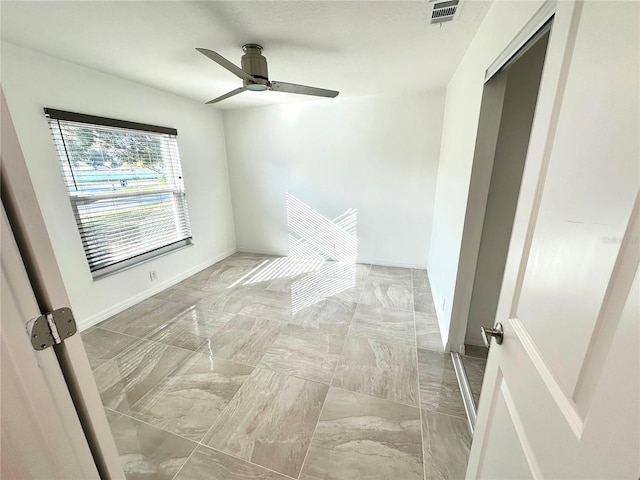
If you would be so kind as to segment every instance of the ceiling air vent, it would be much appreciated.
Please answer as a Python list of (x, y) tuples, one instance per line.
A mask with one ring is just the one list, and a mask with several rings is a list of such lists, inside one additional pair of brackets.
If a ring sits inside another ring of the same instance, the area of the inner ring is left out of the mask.
[(449, 21), (453, 19), (457, 10), (458, 6), (459, 0), (451, 0), (447, 1), (434, 3), (430, 23), (434, 24)]

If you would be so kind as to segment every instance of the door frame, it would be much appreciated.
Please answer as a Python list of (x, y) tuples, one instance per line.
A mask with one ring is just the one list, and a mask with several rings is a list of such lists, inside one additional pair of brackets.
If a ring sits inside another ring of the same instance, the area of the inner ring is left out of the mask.
[[(535, 178), (543, 178), (554, 137), (576, 31), (581, 2), (548, 0), (544, 2), (505, 48), (485, 70), (484, 88), (467, 201), (452, 308), (450, 329), (447, 347), (453, 352), (464, 354), (469, 313), (491, 178), (491, 173), (498, 135), (504, 92), (507, 83), (494, 78), (535, 34), (552, 18), (554, 22), (551, 30), (526, 160), (525, 166), (505, 269), (496, 318), (505, 318), (504, 299), (510, 297), (510, 292), (504, 289), (514, 274), (512, 265), (514, 252), (519, 251), (518, 259), (522, 253), (524, 232), (515, 224), (521, 210), (532, 211), (537, 186), (525, 185), (525, 176), (535, 176), (530, 172), (539, 172)], [(572, 25), (566, 29), (566, 22)], [(485, 99), (489, 107), (485, 109)], [(514, 242), (516, 235), (520, 240)]]
[[(546, 3), (523, 29), (529, 32), (527, 40), (535, 35), (544, 22), (553, 16), (553, 25), (551, 29), (528, 148), (502, 283), (495, 320), (513, 318), (513, 306), (518, 303), (514, 295), (524, 278), (523, 261), (528, 258), (543, 191), (568, 77), (582, 6), (580, 1), (573, 0), (555, 3)], [(473, 265), (472, 274), (475, 270), (488, 189), (488, 182), (480, 220), (467, 217), (463, 237), (464, 247), (468, 221), (471, 234), (467, 237), (466, 267)], [(463, 350), (473, 283), (473, 274), (471, 280), (461, 287), (458, 309), (459, 314), (455, 340), (461, 342)], [(475, 434), (480, 438), (484, 438), (487, 426), (488, 410), (493, 400), (485, 393), (478, 409), (478, 420)], [(467, 476), (478, 470), (482, 454), (481, 448), (471, 448)], [(487, 364), (487, 373), (491, 372), (494, 367), (490, 353)], [(522, 37), (519, 33), (514, 42)]]
[[(521, 322), (518, 314), (521, 294), (532, 299), (524, 289), (537, 290), (524, 278), (534, 249), (534, 234), (541, 228), (549, 235), (550, 225), (538, 226), (541, 205), (549, 211), (554, 207), (550, 203), (542, 204), (551, 160), (563, 160), (558, 154), (556, 136), (562, 110), (566, 109), (576, 116), (575, 103), (605, 101), (599, 96), (618, 71), (593, 85), (598, 88), (591, 98), (576, 98), (574, 89), (569, 103), (564, 102), (567, 82), (575, 80), (585, 63), (585, 46), (574, 56), (576, 39), (584, 43), (589, 35), (592, 45), (602, 38), (591, 34), (597, 22), (610, 21), (614, 17), (601, 18), (602, 11), (581, 2), (560, 2), (557, 7), (526, 164), (503, 281), (496, 319), (505, 325), (505, 341), (488, 359), (483, 397), (478, 414), (477, 434), (470, 453), (467, 478), (476, 478), (483, 469), (484, 454), (491, 451), (490, 430), (495, 427), (494, 412), (508, 410), (533, 478), (545, 478), (544, 468), (552, 464), (556, 471), (572, 472), (555, 475), (568, 478), (580, 470), (582, 475), (603, 476), (602, 471), (611, 471), (614, 464), (629, 471), (628, 454), (638, 446), (628, 441), (631, 431), (633, 442), (637, 442), (637, 384), (636, 348), (620, 349), (620, 345), (637, 346), (637, 335), (629, 335), (637, 325), (638, 264), (640, 257), (637, 241), (640, 224), (640, 196), (634, 181), (635, 201), (611, 272), (607, 278), (608, 283), (598, 310), (586, 357), (582, 360), (576, 386), (566, 386), (559, 378), (525, 325), (536, 320), (530, 316)], [(502, 465), (501, 451), (495, 449), (489, 454), (491, 465)], [(608, 110), (602, 113), (614, 125), (622, 119)], [(622, 451), (623, 462), (606, 456), (608, 451)], [(555, 433), (541, 419), (563, 426)], [(579, 456), (583, 445), (588, 445), (590, 455)], [(630, 44), (627, 37), (619, 36), (615, 41)], [(603, 432), (614, 432), (610, 437), (599, 441)], [(623, 397), (627, 403), (615, 403), (616, 397)], [(504, 401), (502, 407), (495, 407), (500, 396)], [(575, 167), (565, 170), (565, 181)], [(602, 35), (614, 30), (612, 22)], [(591, 410), (587, 403), (592, 401), (598, 407)], [(633, 416), (626, 409), (633, 404)], [(531, 382), (531, 372), (535, 372), (536, 380)], [(601, 472), (588, 469), (602, 466)], [(557, 189), (557, 182), (552, 184), (550, 191)], [(570, 67), (576, 68), (570, 80)], [(545, 261), (540, 256), (536, 267)], [(615, 337), (617, 349), (611, 348)], [(621, 443), (612, 441), (618, 435)], [(536, 296), (534, 301), (541, 301), (542, 296)], [(603, 375), (604, 368), (608, 368), (608, 375)], [(592, 255), (588, 261), (597, 262)], [(511, 452), (504, 452), (505, 460)], [(582, 30), (578, 38), (580, 22)]]
[[(0, 175), (2, 202), (5, 209), (39, 307), (42, 312), (51, 311), (64, 306), (71, 306), (47, 230), (12, 121), (4, 93), (0, 88), (2, 128), (2, 161), (0, 165)], [(79, 333), (52, 348), (60, 366), (97, 469), (102, 479), (119, 479), (125, 477), (92, 371)], [(85, 438), (79, 437), (78, 441), (84, 442)]]

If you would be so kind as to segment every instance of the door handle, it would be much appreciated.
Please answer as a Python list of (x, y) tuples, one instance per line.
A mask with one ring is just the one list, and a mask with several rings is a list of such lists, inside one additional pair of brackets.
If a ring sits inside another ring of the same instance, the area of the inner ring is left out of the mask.
[(490, 338), (493, 337), (496, 339), (496, 344), (502, 344), (504, 333), (503, 328), (501, 323), (497, 323), (494, 328), (481, 327), (481, 333), (484, 344), (488, 349), (490, 346)]

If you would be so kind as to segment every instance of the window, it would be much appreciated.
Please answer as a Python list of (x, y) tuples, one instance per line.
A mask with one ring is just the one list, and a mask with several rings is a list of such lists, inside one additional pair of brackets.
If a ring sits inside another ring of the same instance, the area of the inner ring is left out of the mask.
[(177, 143), (177, 131), (173, 129), (67, 112), (46, 108), (45, 110), (75, 217), (91, 272), (95, 279), (191, 244), (191, 232)]

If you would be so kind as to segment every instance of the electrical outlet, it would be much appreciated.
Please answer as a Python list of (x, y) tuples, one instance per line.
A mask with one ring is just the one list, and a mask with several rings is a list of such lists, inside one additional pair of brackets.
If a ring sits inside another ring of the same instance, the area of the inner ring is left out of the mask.
[(151, 281), (153, 281), (157, 280), (157, 272), (155, 270), (151, 270), (150, 272), (149, 270), (149, 276)]

